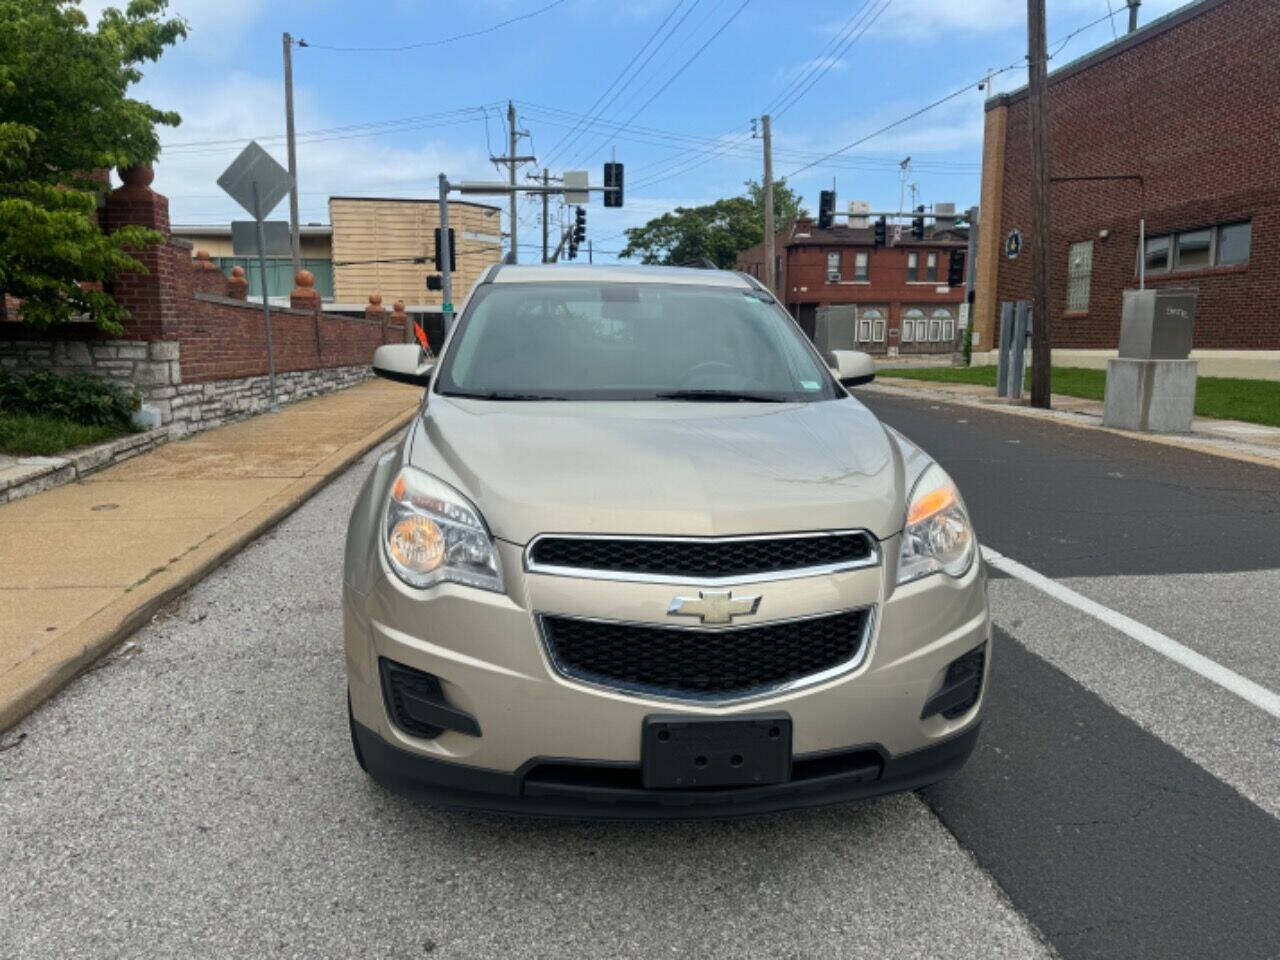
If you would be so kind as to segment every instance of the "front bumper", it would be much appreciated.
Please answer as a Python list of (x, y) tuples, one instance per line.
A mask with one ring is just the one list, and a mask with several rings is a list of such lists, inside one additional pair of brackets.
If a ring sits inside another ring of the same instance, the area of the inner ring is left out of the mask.
[(448, 762), (397, 748), (360, 723), (353, 724), (353, 735), (368, 773), (382, 785), (402, 795), (429, 800), (440, 805), (501, 812), (597, 819), (701, 818), (765, 813), (858, 799), (929, 785), (959, 770), (976, 744), (981, 723), (975, 721), (959, 734), (924, 749), (892, 757), (878, 744), (866, 744), (831, 753), (795, 757), (791, 781), (762, 787), (692, 790), (653, 790), (640, 787), (640, 765), (533, 758), (510, 774)]
[[(379, 550), (369, 556), (364, 590), (343, 586), (346, 657), (356, 738), (371, 774), (394, 790), (485, 808), (595, 816), (689, 816), (783, 809), (907, 789), (945, 777), (959, 767), (973, 747), (983, 699), (958, 716), (921, 716), (924, 705), (944, 687), (948, 664), (990, 639), (984, 575), (980, 562), (958, 581), (941, 575), (893, 588), (893, 565), (756, 585), (771, 619), (865, 607), (875, 608), (874, 628), (865, 657), (840, 676), (741, 702), (711, 703), (676, 702), (583, 683), (558, 673), (541, 641), (534, 611), (635, 622), (662, 622), (674, 588), (670, 585), (606, 583), (522, 572), (519, 546), (500, 543), (508, 593), (498, 594), (447, 584), (423, 591), (404, 586), (386, 567)], [(767, 711), (784, 711), (793, 721), (793, 779), (776, 786), (694, 791), (643, 791), (638, 788), (642, 721), (654, 713), (731, 718)], [(476, 720), (480, 737), (449, 730), (435, 737), (414, 737), (390, 720), (378, 662), (385, 659), (437, 677), (446, 703)], [(886, 556), (896, 556), (896, 539), (885, 543)]]

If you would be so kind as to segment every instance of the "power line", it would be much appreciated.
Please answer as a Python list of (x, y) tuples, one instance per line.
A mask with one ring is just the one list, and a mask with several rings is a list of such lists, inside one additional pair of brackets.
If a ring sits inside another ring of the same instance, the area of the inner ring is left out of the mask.
[[(678, 10), (684, 4), (685, 0), (678, 0), (675, 4), (626, 65), (596, 100), (588, 109), (585, 118), (590, 119), (595, 110), (608, 94), (629, 71), (644, 51), (654, 40)], [(577, 130), (576, 126), (553, 145), (544, 163), (548, 168), (561, 151), (561, 145)], [(575, 140), (564, 146), (566, 150)]]
[[(733, 22), (749, 4), (752, 0), (744, 0), (733, 12), (694, 52), (632, 115), (622, 126), (623, 131), (676, 80)], [(607, 139), (588, 155), (588, 158), (607, 145)]]
[(832, 55), (806, 84), (782, 104), (772, 111), (764, 111), (771, 113), (771, 118), (776, 119), (800, 101), (808, 92), (830, 69), (833, 64), (859, 39), (863, 36), (891, 4), (893, 0), (884, 0), (883, 4), (874, 10), (858, 31), (850, 35), (836, 53)]
[(512, 24), (536, 17), (563, 4), (567, 0), (554, 0), (543, 6), (483, 28), (443, 38), (393, 46), (343, 46), (316, 44), (300, 40), (299, 46), (321, 50), (345, 52), (400, 52), (408, 50), (445, 45), (457, 41), (487, 34)]

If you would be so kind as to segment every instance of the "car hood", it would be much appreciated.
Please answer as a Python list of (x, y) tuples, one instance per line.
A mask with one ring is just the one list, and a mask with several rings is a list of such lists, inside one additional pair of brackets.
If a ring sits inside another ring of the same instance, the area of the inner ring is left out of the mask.
[(913, 460), (919, 453), (892, 434), (861, 404), (852, 398), (822, 402), (781, 404), (673, 402), (526, 402), (465, 400), (432, 393), (406, 444), (407, 462), (452, 484), (478, 506), (495, 536), (521, 545), (539, 533), (599, 533), (697, 536), (865, 528), (882, 539), (901, 531), (904, 513), (904, 453)]

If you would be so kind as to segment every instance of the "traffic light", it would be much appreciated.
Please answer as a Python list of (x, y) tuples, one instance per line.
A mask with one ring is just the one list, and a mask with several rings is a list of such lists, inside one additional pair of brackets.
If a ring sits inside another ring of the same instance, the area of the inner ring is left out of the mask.
[[(454, 229), (450, 226), (448, 239), (449, 247), (449, 263), (448, 268), (450, 272), (456, 272), (456, 255), (457, 249), (455, 239)], [(441, 262), (441, 231), (438, 226), (434, 231), (435, 252), (434, 257), (435, 266), (439, 270), (443, 269)]]
[(607, 207), (623, 207), (623, 164), (619, 162), (605, 162), (604, 167), (604, 173), (603, 178), (605, 187), (603, 205)]
[(965, 252), (954, 248), (950, 253), (947, 278), (948, 286), (957, 287), (965, 284)]
[(887, 229), (886, 218), (882, 216), (874, 222), (874, 247), (881, 247), (885, 246), (887, 241)]
[(429, 274), (426, 278), (426, 286), (429, 291), (439, 291), (443, 289), (443, 277), (439, 274)]
[(924, 217), (918, 214), (923, 214), (925, 209), (924, 205), (918, 205), (916, 209), (917, 216), (912, 219), (912, 236), (916, 239), (924, 239)]
[(820, 190), (818, 225), (819, 229), (827, 229), (831, 227), (833, 222), (836, 198), (835, 190)]
[(575, 209), (575, 224), (573, 230), (573, 241), (575, 247), (585, 241), (586, 227), (586, 209), (580, 206)]

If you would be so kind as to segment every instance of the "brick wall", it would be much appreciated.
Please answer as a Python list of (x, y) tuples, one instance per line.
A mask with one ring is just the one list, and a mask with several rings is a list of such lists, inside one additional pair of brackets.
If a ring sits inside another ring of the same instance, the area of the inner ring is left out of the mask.
[[(1051, 177), (1139, 175), (1143, 181), (1057, 182), (1052, 184), (1050, 287), (1054, 347), (1112, 349), (1118, 344), (1122, 289), (1137, 287), (1138, 220), (1145, 217), (1148, 235), (1251, 219), (1252, 243), (1248, 265), (1148, 276), (1148, 286), (1194, 286), (1200, 291), (1194, 346), (1200, 349), (1277, 349), (1280, 339), (1280, 181), (1276, 173), (1280, 105), (1273, 66), (1280, 43), (1280, 4), (1253, 0), (1207, 0), (1152, 26), (1052, 75), (1048, 89)], [(1030, 228), (1028, 115), (1025, 94), (1016, 93), (990, 101), (988, 109), (1007, 110), (998, 240), (1017, 227), (1026, 236)], [(1093, 269), (1088, 310), (1073, 314), (1065, 312), (1067, 257), (1071, 242), (1093, 240)], [(999, 301), (1030, 298), (1030, 262), (1025, 254), (1014, 261), (1000, 256), (996, 286)]]

